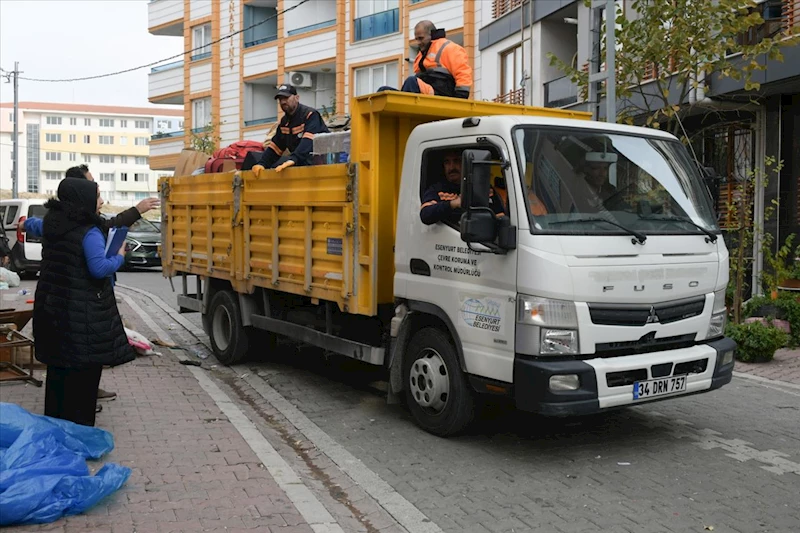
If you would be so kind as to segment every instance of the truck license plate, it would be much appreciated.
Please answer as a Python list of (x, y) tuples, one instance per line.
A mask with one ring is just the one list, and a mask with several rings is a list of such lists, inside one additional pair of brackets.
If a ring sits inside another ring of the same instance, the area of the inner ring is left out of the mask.
[(634, 382), (633, 387), (633, 399), (637, 400), (686, 391), (687, 380), (685, 375), (638, 382)]

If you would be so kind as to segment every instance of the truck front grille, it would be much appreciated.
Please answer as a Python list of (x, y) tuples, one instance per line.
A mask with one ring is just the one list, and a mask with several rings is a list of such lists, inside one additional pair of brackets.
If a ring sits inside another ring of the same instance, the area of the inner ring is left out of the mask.
[(599, 343), (595, 345), (595, 352), (598, 357), (615, 357), (660, 351), (670, 350), (690, 347), (695, 344), (695, 333), (683, 335), (660, 338), (647, 338), (650, 336), (645, 336), (638, 340), (604, 343)]
[(666, 324), (675, 322), (700, 315), (703, 311), (705, 303), (705, 296), (651, 305), (605, 304), (589, 304), (590, 317), (593, 323), (599, 325), (624, 326), (640, 327), (648, 323), (659, 323)]

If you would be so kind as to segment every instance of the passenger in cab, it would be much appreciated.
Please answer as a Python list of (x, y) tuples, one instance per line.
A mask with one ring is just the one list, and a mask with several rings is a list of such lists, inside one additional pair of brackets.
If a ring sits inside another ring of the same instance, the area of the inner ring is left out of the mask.
[[(462, 155), (460, 150), (453, 150), (445, 153), (443, 163), (444, 177), (429, 187), (423, 195), (420, 216), (423, 223), (429, 225), (444, 222), (457, 225), (463, 212), (461, 204), (460, 187), (462, 172)], [(505, 216), (506, 210), (502, 200), (492, 187), (490, 191), (489, 205), (497, 217)]]
[[(316, 109), (301, 104), (295, 87), (289, 84), (285, 84), (280, 86), (275, 99), (279, 101), (280, 106), (285, 114), (279, 124), (278, 131), (268, 143), (258, 164), (253, 166), (252, 170), (257, 178), (266, 168), (273, 169), (279, 172), (292, 166), (307, 166), (312, 164), (312, 152), (314, 135), (321, 133), (329, 133), (329, 129)], [(286, 149), (290, 152), (288, 156), (282, 155)]]
[[(430, 20), (424, 20), (415, 25), (415, 38), (419, 45), (419, 50), (414, 63), (414, 75), (408, 77), (404, 82), (400, 90), (406, 92), (461, 98), (468, 99), (473, 85), (473, 73), (469, 63), (467, 52), (463, 47), (445, 38), (443, 30), (438, 30)], [(387, 86), (378, 88), (379, 91), (397, 90)]]

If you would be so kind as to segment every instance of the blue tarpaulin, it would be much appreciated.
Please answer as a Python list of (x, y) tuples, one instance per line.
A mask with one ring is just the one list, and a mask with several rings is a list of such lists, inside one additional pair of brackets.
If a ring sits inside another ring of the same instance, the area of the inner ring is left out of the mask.
[(112, 435), (104, 430), (31, 413), (14, 404), (0, 402), (0, 526), (54, 522), (64, 516), (79, 514), (89, 509), (106, 496), (118, 490), (127, 480), (131, 472), (129, 468), (111, 463), (105, 464), (94, 476), (90, 475), (86, 459), (98, 459), (114, 448)]

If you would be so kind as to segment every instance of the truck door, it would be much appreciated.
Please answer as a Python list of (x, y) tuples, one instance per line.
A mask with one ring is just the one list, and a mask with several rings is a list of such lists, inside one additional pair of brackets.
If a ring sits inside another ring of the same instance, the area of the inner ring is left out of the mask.
[[(433, 305), (448, 316), (461, 342), (467, 373), (510, 383), (513, 379), (516, 280), (516, 255), (513, 250), (504, 255), (473, 251), (461, 240), (458, 224), (460, 209), (453, 210), (444, 204), (460, 197), (461, 165), (461, 151), (471, 148), (487, 149), (486, 144), (476, 145), (475, 137), (423, 143), (417, 153), (415, 170), (420, 173), (419, 191), (405, 197), (399, 208), (409, 216), (399, 218), (406, 221), (406, 229), (398, 232), (399, 257), (407, 258), (407, 265), (398, 265), (398, 274), (406, 278), (402, 284), (409, 299)], [(493, 205), (503, 205), (502, 211), (511, 219), (511, 224), (516, 226), (516, 214), (509, 204), (513, 206), (514, 184), (510, 169), (503, 171), (499, 165), (494, 170), (496, 178), (491, 200)], [(508, 159), (509, 151), (501, 137), (491, 138), (493, 157)], [(424, 215), (435, 214), (438, 220), (423, 222), (423, 210), (432, 206)]]

